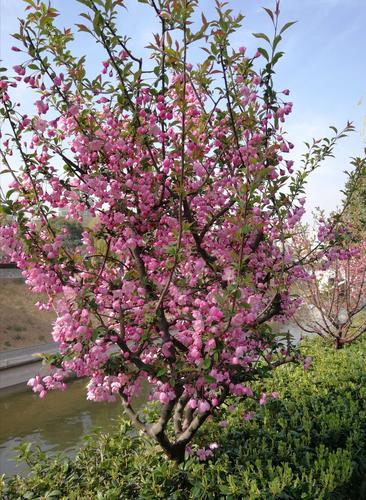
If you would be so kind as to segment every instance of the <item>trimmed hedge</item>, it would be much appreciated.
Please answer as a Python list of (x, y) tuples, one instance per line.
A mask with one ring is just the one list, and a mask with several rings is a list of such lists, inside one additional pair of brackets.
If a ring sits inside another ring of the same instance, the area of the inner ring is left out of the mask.
[[(4, 498), (11, 499), (29, 498), (78, 499), (226, 499), (366, 499), (366, 344), (364, 340), (338, 351), (328, 347), (316, 339), (304, 343), (302, 347), (305, 354), (313, 357), (312, 367), (306, 371), (300, 366), (285, 366), (278, 369), (265, 383), (266, 393), (279, 392), (278, 399), (269, 399), (265, 406), (243, 403), (233, 409), (229, 403), (219, 417), (207, 423), (198, 436), (194, 448), (214, 441), (220, 445), (208, 461), (200, 463), (196, 457), (191, 457), (183, 465), (177, 465), (166, 460), (154, 445), (143, 436), (135, 435), (130, 423), (122, 420), (119, 434), (91, 436), (88, 443), (73, 460), (64, 458), (48, 459), (42, 451), (23, 446), (23, 458), (32, 464), (32, 473), (29, 478), (12, 477), (4, 488)], [(249, 421), (242, 417), (252, 410), (258, 412)], [(227, 427), (221, 427), (223, 418), (231, 424)]]

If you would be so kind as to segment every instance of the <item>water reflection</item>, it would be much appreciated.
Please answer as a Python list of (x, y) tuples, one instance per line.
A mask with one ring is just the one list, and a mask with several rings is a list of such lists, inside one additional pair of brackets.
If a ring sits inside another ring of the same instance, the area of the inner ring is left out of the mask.
[[(64, 393), (50, 392), (44, 400), (40, 400), (37, 396), (28, 390), (24, 391), (24, 386), (17, 390), (0, 390), (0, 472), (9, 475), (17, 473), (23, 473), (27, 470), (23, 464), (18, 464), (12, 460), (18, 454), (12, 449), (23, 441), (31, 441), (40, 445), (44, 451), (53, 452), (63, 451), (70, 456), (74, 455), (82, 443), (82, 437), (96, 427), (100, 427), (107, 432), (117, 428), (117, 422), (122, 413), (121, 403), (93, 403), (86, 400), (85, 380), (79, 380), (68, 383), (68, 388)], [(138, 407), (140, 402), (135, 402)]]

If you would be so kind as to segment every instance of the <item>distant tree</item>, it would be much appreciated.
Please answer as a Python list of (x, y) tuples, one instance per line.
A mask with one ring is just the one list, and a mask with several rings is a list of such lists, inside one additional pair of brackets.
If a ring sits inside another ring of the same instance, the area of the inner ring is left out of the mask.
[[(306, 266), (310, 279), (302, 282), (301, 287), (302, 306), (297, 312), (294, 317), (295, 322), (304, 332), (318, 335), (326, 340), (331, 340), (338, 349), (354, 341), (366, 332), (366, 242), (364, 241), (358, 245), (344, 249), (335, 249), (322, 259), (313, 261)], [(310, 248), (309, 240), (302, 238), (301, 245), (303, 249)]]
[(359, 241), (366, 239), (366, 148), (364, 158), (355, 158), (352, 163), (354, 168), (349, 174), (349, 178), (346, 184), (344, 192), (345, 197), (344, 200), (344, 209), (343, 220), (347, 223), (352, 225), (352, 233), (355, 239)]

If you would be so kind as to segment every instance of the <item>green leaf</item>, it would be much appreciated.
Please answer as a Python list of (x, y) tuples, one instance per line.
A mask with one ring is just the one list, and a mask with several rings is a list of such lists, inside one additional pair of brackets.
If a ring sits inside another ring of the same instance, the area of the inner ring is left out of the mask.
[(99, 35), (101, 34), (101, 30), (102, 18), (99, 12), (99, 10), (95, 15), (94, 17), (93, 24), (94, 29), (96, 34)]
[(76, 0), (80, 3), (88, 7), (91, 7), (92, 6), (90, 0)]
[(90, 33), (90, 29), (88, 28), (83, 24), (76, 24), (76, 27), (77, 25), (79, 31), (83, 32), (87, 32)]
[(274, 13), (268, 8), (263, 8), (269, 16), (271, 19), (273, 23), (274, 21)]
[(48, 492), (45, 494), (45, 498), (55, 498), (53, 497), (59, 498), (62, 494), (63, 493), (59, 490), (54, 490), (50, 492)]
[(280, 33), (281, 34), (283, 33), (289, 28), (293, 25), (297, 23), (297, 21), (292, 21), (294, 22), (289, 22), (287, 23), (281, 28)]
[(284, 52), (279, 52), (275, 54), (272, 60), (272, 64), (275, 65), (278, 61), (284, 54)]
[(273, 43), (273, 51), (274, 51), (282, 39), (283, 38), (279, 35), (277, 35), (274, 40)]
[(23, 498), (28, 499), (26, 500), (34, 498), (34, 495), (32, 491), (30, 491), (26, 492), (23, 496)]
[(17, 189), (11, 189), (7, 191), (6, 196), (7, 201), (11, 196), (13, 193), (17, 192)]
[(269, 61), (269, 56), (267, 51), (263, 48), (258, 48), (258, 52), (268, 61)]
[(156, 377), (161, 377), (165, 375), (166, 371), (164, 368), (161, 368), (161, 370), (160, 368), (156, 374)]
[(211, 358), (207, 357), (204, 360), (203, 364), (203, 368), (205, 369), (209, 369), (211, 366), (212, 362)]
[(0, 212), (1, 212), (7, 215), (11, 215), (12, 213), (12, 212), (9, 206), (4, 205), (0, 205)]
[(259, 39), (263, 39), (269, 43), (270, 43), (270, 39), (269, 38), (266, 34), (262, 33), (253, 33), (253, 36)]

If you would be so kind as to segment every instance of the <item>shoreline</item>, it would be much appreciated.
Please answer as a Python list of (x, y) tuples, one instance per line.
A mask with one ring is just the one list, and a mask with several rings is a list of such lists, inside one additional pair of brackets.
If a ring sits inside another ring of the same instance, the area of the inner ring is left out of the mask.
[(1, 352), (0, 355), (0, 390), (15, 386), (24, 383), (36, 373), (47, 374), (48, 370), (47, 367), (42, 365), (42, 361), (39, 357), (40, 352), (50, 354), (57, 351), (57, 344), (52, 342), (47, 344), (41, 344), (31, 347), (20, 348)]

